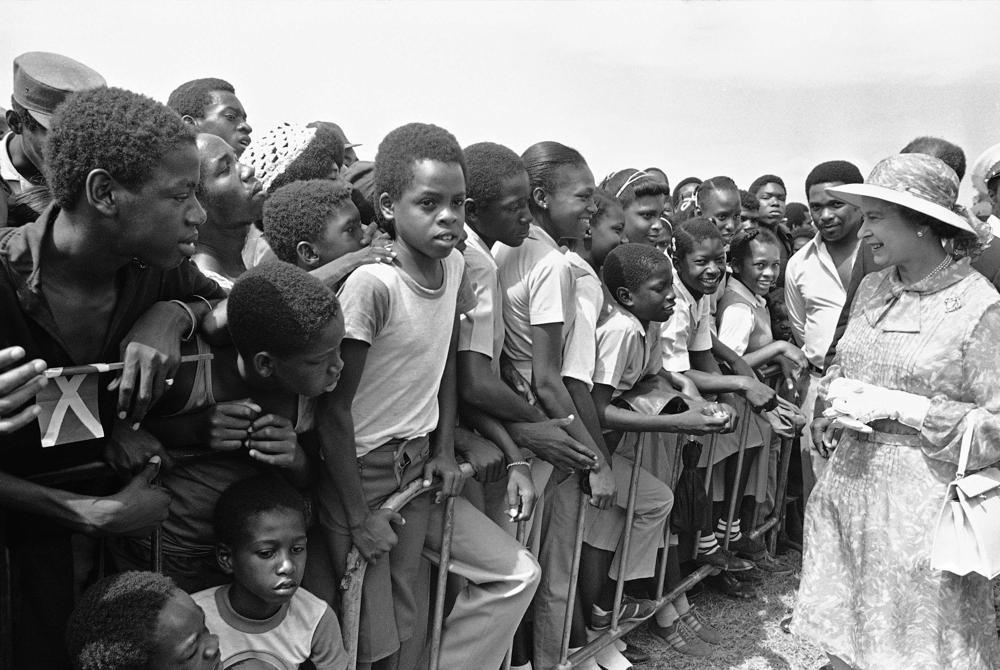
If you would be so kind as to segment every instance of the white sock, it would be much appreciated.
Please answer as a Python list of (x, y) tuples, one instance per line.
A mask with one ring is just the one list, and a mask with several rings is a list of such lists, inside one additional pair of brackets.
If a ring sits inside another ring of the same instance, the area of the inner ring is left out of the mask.
[(632, 668), (632, 664), (628, 661), (614, 645), (609, 645), (598, 652), (595, 657), (598, 664), (603, 668), (607, 670), (628, 670)]
[(613, 641), (614, 646), (621, 652), (624, 652), (628, 647), (627, 643), (623, 639), (619, 638)]
[(690, 611), (691, 607), (686, 597), (686, 594), (683, 593), (675, 599), (670, 607), (674, 608), (679, 616), (682, 616)]
[(531, 661), (530, 661), (525, 664), (516, 666), (512, 665), (510, 670), (533, 670)]
[(708, 534), (702, 534), (699, 540), (698, 547), (698, 553), (701, 555), (710, 555), (719, 549), (718, 541), (716, 537), (713, 533), (709, 532)]
[[(741, 522), (740, 518), (735, 518), (729, 532), (729, 541), (737, 541), (741, 539), (742, 535), (740, 526)], [(723, 519), (719, 519), (717, 525), (715, 533), (716, 538), (721, 541), (725, 538), (727, 525)]]

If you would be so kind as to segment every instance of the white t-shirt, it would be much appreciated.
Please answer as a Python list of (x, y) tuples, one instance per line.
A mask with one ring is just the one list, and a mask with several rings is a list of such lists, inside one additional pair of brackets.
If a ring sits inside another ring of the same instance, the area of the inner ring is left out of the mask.
[(348, 667), (348, 656), (343, 644), (339, 623), (336, 616), (327, 603), (302, 588), (297, 589), (290, 601), (281, 607), (277, 613), (265, 620), (254, 620), (243, 617), (232, 609), (228, 596), (230, 584), (201, 591), (191, 596), (205, 613), (206, 628), (218, 637), (223, 670), (245, 667), (272, 668), (276, 670), (295, 670), (307, 660), (311, 660), (318, 670), (342, 670)]
[(563, 344), (573, 325), (575, 291), (571, 267), (563, 252), (549, 235), (537, 225), (531, 224), (528, 238), (517, 248), (497, 243), (494, 249), (496, 261), (499, 268), (505, 333), (504, 351), (520, 374), (530, 383), (532, 377), (532, 343), (531, 326), (561, 323)]
[(581, 381), (587, 384), (588, 389), (592, 388), (597, 351), (596, 346), (596, 332), (597, 324), (605, 299), (603, 287), (600, 279), (590, 264), (573, 251), (569, 251), (564, 255), (570, 263), (574, 279), (575, 305), (575, 316), (572, 327), (565, 336), (563, 355), (562, 376)]
[(688, 352), (710, 350), (712, 346), (712, 322), (710, 296), (703, 296), (696, 301), (680, 279), (675, 279), (674, 286), (676, 301), (674, 312), (671, 318), (661, 329), (661, 339), (664, 370), (672, 372), (685, 372), (691, 368)]
[(466, 247), (463, 252), (466, 277), (477, 300), (475, 308), (460, 316), (458, 351), (473, 351), (490, 357), (493, 370), (499, 372), (499, 360), (505, 338), (498, 268), (491, 252), (477, 233), (467, 224), (465, 228), (467, 234)]
[[(436, 428), (438, 420), (438, 393), (447, 357), (463, 276), (464, 262), (461, 252), (454, 250), (443, 261), (444, 279), (440, 288), (428, 289), (418, 284), (396, 264), (372, 264), (361, 266), (346, 279), (338, 295), (345, 317), (345, 337), (368, 343), (370, 347), (352, 406), (357, 458), (393, 439), (411, 439), (428, 434)], [(461, 311), (471, 310), (470, 296), (465, 295)]]
[(9, 153), (9, 144), (13, 137), (15, 136), (13, 132), (9, 132), (0, 137), (0, 176), (10, 187), (12, 193), (16, 194), (33, 187), (32, 183), (21, 175), (14, 166)]
[(609, 314), (601, 319), (597, 326), (596, 336), (597, 355), (593, 383), (614, 387), (613, 398), (631, 389), (637, 382), (648, 375), (655, 374), (662, 368), (662, 358), (659, 350), (661, 323), (651, 321), (645, 329), (638, 319), (615, 302), (610, 308)]

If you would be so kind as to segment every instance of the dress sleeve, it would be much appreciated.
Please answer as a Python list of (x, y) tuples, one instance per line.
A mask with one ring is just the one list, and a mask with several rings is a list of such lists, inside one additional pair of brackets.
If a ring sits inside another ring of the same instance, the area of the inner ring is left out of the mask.
[(345, 670), (348, 666), (348, 657), (343, 642), (339, 623), (332, 609), (328, 605), (313, 634), (310, 658), (317, 670)]
[(933, 396), (921, 430), (924, 452), (928, 457), (952, 463), (958, 462), (962, 438), (967, 425), (971, 424), (973, 431), (972, 447), (968, 467), (972, 470), (984, 468), (1000, 460), (1000, 303), (988, 307), (963, 344), (960, 394), (969, 401), (953, 400), (941, 394)]
[(737, 354), (743, 356), (748, 349), (750, 336), (754, 326), (754, 317), (751, 308), (747, 305), (740, 303), (734, 303), (724, 308), (719, 315), (718, 339)]

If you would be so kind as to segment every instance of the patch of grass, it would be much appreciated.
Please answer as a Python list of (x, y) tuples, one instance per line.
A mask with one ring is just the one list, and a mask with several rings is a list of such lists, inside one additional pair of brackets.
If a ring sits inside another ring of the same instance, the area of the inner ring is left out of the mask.
[(690, 597), (691, 604), (701, 612), (711, 625), (722, 633), (724, 640), (716, 649), (715, 656), (708, 658), (695, 658), (675, 652), (659, 638), (651, 634), (642, 626), (627, 637), (627, 643), (643, 648), (652, 655), (651, 661), (636, 667), (644, 670), (816, 670), (827, 662), (826, 656), (813, 644), (782, 631), (779, 622), (791, 612), (799, 579), (800, 555), (794, 552), (780, 557), (778, 561), (795, 566), (793, 574), (779, 575), (765, 574), (762, 581), (757, 584), (758, 597), (751, 600), (736, 600), (706, 589), (699, 594)]

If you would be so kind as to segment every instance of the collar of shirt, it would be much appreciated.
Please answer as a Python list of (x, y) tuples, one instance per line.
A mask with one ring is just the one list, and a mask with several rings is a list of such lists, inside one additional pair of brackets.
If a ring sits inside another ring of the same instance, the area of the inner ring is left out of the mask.
[(734, 275), (727, 284), (726, 290), (731, 291), (760, 308), (766, 308), (766, 299), (761, 296), (756, 295), (737, 278)]
[(13, 132), (9, 132), (0, 139), (0, 178), (13, 184), (17, 184), (22, 191), (30, 188), (35, 185), (19, 173), (13, 163), (9, 153), (9, 144), (14, 136)]
[(894, 268), (887, 272), (880, 285), (864, 308), (865, 316), (872, 327), (879, 326), (884, 332), (901, 332), (918, 333), (921, 329), (920, 296), (935, 293), (953, 285), (967, 276), (972, 272), (969, 260), (964, 258), (948, 264), (944, 270), (910, 285), (905, 284), (899, 279), (898, 271)]
[(568, 261), (577, 269), (599, 281), (601, 280), (598, 275), (591, 265), (578, 254), (574, 251), (569, 250), (564, 254)]
[[(818, 232), (800, 251), (803, 255), (803, 262), (808, 262), (810, 256), (813, 256), (823, 269), (835, 280), (842, 290), (846, 291), (835, 263), (825, 243)], [(860, 242), (856, 247), (851, 260), (852, 267), (857, 258)]]
[(491, 250), (473, 228), (467, 224), (465, 224), (465, 231), (467, 235), (466, 245), (479, 251), (486, 255), (493, 263), (494, 267), (496, 266)]

